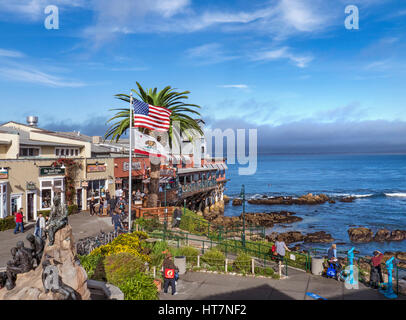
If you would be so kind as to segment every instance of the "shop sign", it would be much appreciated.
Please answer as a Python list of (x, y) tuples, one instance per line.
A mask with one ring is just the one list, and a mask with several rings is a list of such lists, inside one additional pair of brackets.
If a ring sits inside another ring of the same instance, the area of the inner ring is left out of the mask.
[(35, 183), (36, 182), (29, 181), (28, 183), (27, 181), (26, 188), (28, 190), (35, 190), (37, 189)]
[(65, 175), (65, 168), (57, 167), (40, 167), (40, 176), (60, 175)]
[(88, 165), (87, 166), (87, 171), (88, 173), (95, 172), (105, 172), (106, 170), (106, 166), (105, 164), (99, 165), (94, 164), (90, 164)]
[(88, 182), (86, 181), (82, 181), (81, 183), (82, 189), (84, 187), (88, 187)]
[[(141, 170), (142, 168), (141, 163), (139, 162), (132, 162), (132, 170)], [(128, 171), (129, 169), (129, 162), (123, 162), (123, 171)]]
[(8, 179), (8, 169), (0, 169), (0, 179)]

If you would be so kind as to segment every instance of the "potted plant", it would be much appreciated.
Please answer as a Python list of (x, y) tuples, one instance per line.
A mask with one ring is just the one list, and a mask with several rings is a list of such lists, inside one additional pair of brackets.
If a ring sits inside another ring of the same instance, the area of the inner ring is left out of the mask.
[(160, 279), (154, 279), (154, 283), (157, 287), (158, 292), (160, 292), (162, 289), (162, 280)]

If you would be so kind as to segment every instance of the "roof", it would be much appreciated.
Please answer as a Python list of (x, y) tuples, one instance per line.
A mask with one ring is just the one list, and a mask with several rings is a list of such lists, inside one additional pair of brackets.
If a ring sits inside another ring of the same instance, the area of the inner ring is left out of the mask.
[(21, 140), (20, 141), (20, 145), (37, 146), (42, 146), (61, 147), (80, 147), (77, 145), (70, 144), (51, 142), (41, 141), (33, 140), (29, 140), (23, 139)]
[(218, 169), (216, 168), (201, 167), (199, 168), (182, 168), (178, 169), (178, 174), (180, 175), (182, 174), (195, 173), (210, 171), (213, 171)]

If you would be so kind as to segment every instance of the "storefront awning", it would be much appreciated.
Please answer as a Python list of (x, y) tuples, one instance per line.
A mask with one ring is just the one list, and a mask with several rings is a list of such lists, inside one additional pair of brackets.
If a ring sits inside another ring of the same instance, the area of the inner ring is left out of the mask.
[[(174, 179), (171, 177), (161, 177), (159, 183), (162, 184), (169, 183), (171, 179)], [(150, 178), (146, 178), (148, 179), (143, 179), (142, 182), (145, 183), (150, 183)]]

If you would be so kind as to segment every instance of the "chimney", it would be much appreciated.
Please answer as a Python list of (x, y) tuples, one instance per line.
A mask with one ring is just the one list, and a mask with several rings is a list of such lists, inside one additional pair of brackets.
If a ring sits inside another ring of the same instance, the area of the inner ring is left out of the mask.
[(37, 127), (38, 125), (38, 117), (36, 116), (28, 116), (26, 120), (28, 125), (32, 127)]
[(92, 139), (92, 143), (95, 144), (100, 144), (102, 141), (102, 137), (100, 136), (93, 136)]

